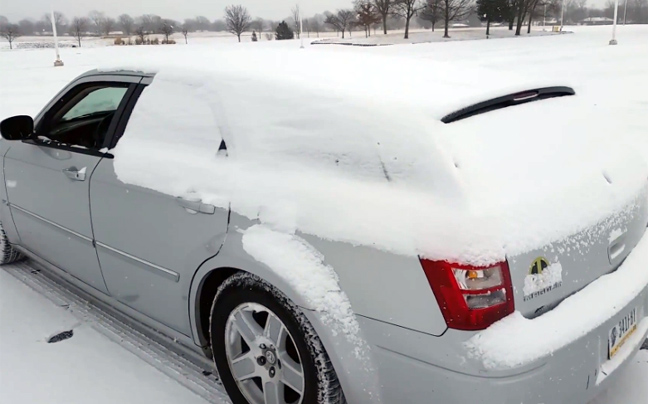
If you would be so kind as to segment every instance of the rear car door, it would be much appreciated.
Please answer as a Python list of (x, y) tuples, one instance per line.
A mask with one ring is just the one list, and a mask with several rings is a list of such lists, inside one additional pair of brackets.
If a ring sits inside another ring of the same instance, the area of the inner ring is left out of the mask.
[(98, 290), (107, 293), (93, 242), (93, 235), (90, 217), (89, 190), (89, 179), (97, 165), (106, 155), (100, 151), (104, 146), (105, 137), (117, 122), (114, 118), (121, 110), (134, 89), (129, 81), (140, 81), (104, 76), (93, 76), (80, 78), (64, 89), (44, 110), (35, 120), (35, 139), (21, 142), (14, 142), (5, 157), (4, 166), (8, 200), (22, 246), (49, 262)]
[[(185, 198), (178, 198), (141, 187), (121, 182), (115, 172), (113, 160), (104, 159), (100, 162), (92, 176), (90, 192), (93, 225), (98, 255), (106, 283), (111, 295), (126, 305), (187, 336), (191, 336), (188, 297), (193, 276), (201, 263), (217, 254), (224, 241), (227, 230), (229, 210), (205, 204), (189, 195)], [(220, 145), (220, 134), (214, 134), (213, 142), (206, 142), (204, 147), (213, 149), (215, 155)], [(124, 118), (117, 129), (111, 147), (115, 146), (123, 133), (127, 122)], [(183, 130), (179, 128), (177, 141), (182, 142)], [(116, 160), (120, 158), (120, 149), (112, 151)], [(154, 151), (141, 150), (141, 154)], [(145, 90), (142, 84), (139, 91)]]

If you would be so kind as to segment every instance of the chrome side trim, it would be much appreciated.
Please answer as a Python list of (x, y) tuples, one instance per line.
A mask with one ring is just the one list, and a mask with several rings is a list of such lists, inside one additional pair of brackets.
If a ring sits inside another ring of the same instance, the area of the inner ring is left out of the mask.
[(52, 226), (64, 231), (92, 244), (92, 239), (74, 231), (69, 229), (49, 220), (16, 205), (10, 203), (9, 205), (10, 207), (42, 221)]
[(132, 260), (142, 264), (149, 268), (156, 270), (155, 273), (156, 273), (174, 281), (175, 282), (179, 282), (180, 276), (179, 274), (171, 270), (162, 267), (144, 260), (140, 259), (129, 254), (119, 250), (97, 241), (95, 241), (95, 245)]

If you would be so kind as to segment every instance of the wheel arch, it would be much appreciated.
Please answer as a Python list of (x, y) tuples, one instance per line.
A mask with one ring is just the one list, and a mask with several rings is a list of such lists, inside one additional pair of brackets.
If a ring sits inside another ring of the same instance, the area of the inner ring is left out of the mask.
[[(327, 322), (324, 314), (317, 311), (308, 304), (304, 296), (269, 267), (257, 261), (245, 252), (242, 243), (243, 232), (234, 229), (240, 228), (233, 225), (218, 255), (204, 262), (197, 271), (192, 282), (189, 296), (190, 308), (190, 319), (194, 341), (210, 357), (211, 349), (209, 341), (209, 328), (201, 329), (204, 321), (208, 325), (211, 306), (207, 309), (206, 301), (213, 299), (219, 286), (230, 276), (238, 272), (246, 272), (256, 275), (274, 286), (300, 307), (314, 328), (328, 353), (339, 379), (348, 402), (357, 403), (382, 403), (378, 374), (370, 349), (365, 357), (360, 357), (356, 354), (357, 346), (349, 339), (333, 331)], [(201, 299), (203, 300), (203, 310), (199, 308)], [(239, 226), (244, 229), (250, 226)], [(207, 320), (200, 320), (206, 316)]]

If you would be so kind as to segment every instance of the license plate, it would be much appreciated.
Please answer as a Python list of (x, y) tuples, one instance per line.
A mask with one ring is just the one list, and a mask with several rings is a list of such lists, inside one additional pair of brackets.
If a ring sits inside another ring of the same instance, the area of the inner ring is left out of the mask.
[(617, 324), (613, 326), (609, 332), (608, 339), (608, 359), (612, 358), (618, 351), (629, 337), (636, 331), (637, 325), (636, 308), (634, 308), (622, 318), (621, 318)]

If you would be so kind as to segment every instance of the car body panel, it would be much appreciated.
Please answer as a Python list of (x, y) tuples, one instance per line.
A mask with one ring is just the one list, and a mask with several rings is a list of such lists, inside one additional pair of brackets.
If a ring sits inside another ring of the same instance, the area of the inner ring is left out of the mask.
[(318, 237), (301, 234), (305, 240), (323, 255), (325, 263), (335, 269), (338, 276), (341, 289), (347, 293), (355, 313), (367, 317), (434, 335), (441, 335), (446, 331), (447, 326), (420, 263), (418, 257), (407, 257), (367, 247), (325, 240)]
[(189, 304), (188, 293), (195, 272), (202, 262), (217, 254), (225, 238), (229, 209), (215, 208), (213, 214), (204, 214), (182, 207), (177, 198), (147, 189), (122, 183), (116, 176), (111, 159), (106, 159), (99, 164), (92, 177), (90, 196), (97, 251), (108, 289), (117, 300), (188, 336), (191, 332), (187, 308)]
[[(96, 156), (83, 154), (24, 142), (15, 142), (4, 158), (4, 173), (8, 200), (10, 204), (13, 219), (20, 235), (21, 242), (44, 259), (65, 270), (97, 289), (106, 293), (106, 289), (97, 257), (92, 241), (93, 237), (90, 214), (89, 199), (89, 176), (102, 158)], [(68, 169), (81, 170), (86, 174), (86, 180), (80, 181), (69, 179), (63, 171)]]

